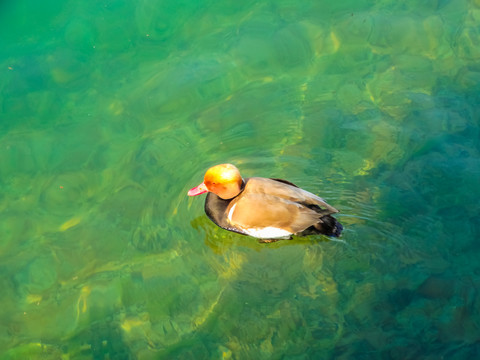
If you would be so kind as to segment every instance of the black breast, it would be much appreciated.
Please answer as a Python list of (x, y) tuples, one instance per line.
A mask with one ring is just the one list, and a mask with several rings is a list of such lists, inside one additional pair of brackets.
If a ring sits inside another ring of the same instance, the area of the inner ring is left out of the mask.
[(228, 223), (227, 216), (227, 208), (230, 203), (233, 199), (226, 200), (222, 199), (213, 193), (209, 192), (206, 197), (205, 204), (205, 212), (208, 217), (217, 225), (222, 228), (233, 232), (242, 233), (241, 230), (237, 229), (233, 227)]

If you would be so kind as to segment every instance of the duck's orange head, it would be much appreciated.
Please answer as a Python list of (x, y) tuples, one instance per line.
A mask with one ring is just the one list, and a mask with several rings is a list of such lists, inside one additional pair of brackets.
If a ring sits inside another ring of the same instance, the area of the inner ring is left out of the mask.
[(207, 192), (212, 192), (223, 199), (230, 199), (236, 196), (241, 192), (243, 184), (243, 180), (238, 169), (233, 164), (219, 164), (208, 169), (204, 177), (204, 182), (196, 187), (189, 190), (188, 195), (191, 196), (195, 196)]

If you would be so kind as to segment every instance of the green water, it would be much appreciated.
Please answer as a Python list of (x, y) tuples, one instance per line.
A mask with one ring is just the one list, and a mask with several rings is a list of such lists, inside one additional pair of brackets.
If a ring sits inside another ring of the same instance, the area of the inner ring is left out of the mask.
[[(473, 359), (480, 356), (480, 214), (480, 0), (218, 1), (57, 1), (5, 0), (0, 5), (0, 359)], [(337, 209), (345, 230), (339, 242), (316, 236), (266, 244), (217, 228), (203, 214), (203, 197), (187, 198), (186, 191), (200, 182), (207, 167), (224, 161), (236, 164), (245, 176), (283, 177), (321, 196)]]

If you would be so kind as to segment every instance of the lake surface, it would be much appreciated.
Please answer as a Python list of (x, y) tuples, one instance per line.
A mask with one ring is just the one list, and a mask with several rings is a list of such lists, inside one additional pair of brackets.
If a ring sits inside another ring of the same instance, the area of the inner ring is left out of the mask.
[[(167, 0), (55, 1), (7, 0), (0, 3), (0, 359), (472, 359), (480, 357), (480, 127), (480, 0), (219, 1)], [(235, 163), (244, 176), (281, 177), (317, 194), (341, 211), (337, 216), (346, 229), (339, 240), (316, 236), (268, 244), (218, 228), (203, 214), (203, 196), (188, 198), (186, 192), (200, 183), (207, 167), (224, 162)]]

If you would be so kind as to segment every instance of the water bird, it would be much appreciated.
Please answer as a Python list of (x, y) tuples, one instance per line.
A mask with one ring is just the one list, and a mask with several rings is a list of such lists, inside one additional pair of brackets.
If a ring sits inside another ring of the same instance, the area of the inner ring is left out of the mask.
[(338, 210), (328, 204), (320, 197), (300, 188), (291, 182), (281, 179), (256, 177), (242, 178), (239, 170), (233, 164), (219, 164), (208, 169), (201, 184), (187, 191), (189, 196), (196, 196), (207, 192), (205, 203), (205, 211), (210, 220), (223, 229), (257, 238), (262, 242), (271, 242), (283, 239), (289, 239), (293, 235), (303, 236), (317, 234), (339, 237), (344, 227), (330, 214), (338, 213)]

